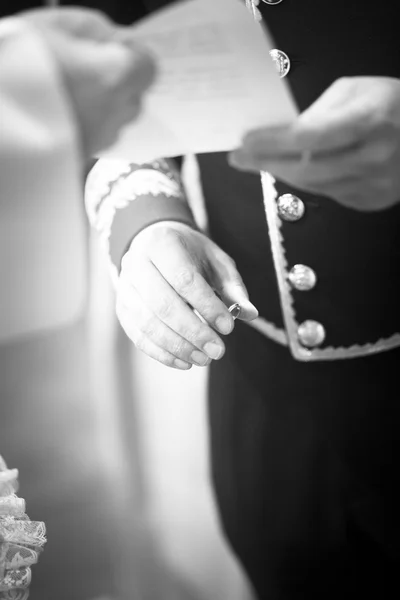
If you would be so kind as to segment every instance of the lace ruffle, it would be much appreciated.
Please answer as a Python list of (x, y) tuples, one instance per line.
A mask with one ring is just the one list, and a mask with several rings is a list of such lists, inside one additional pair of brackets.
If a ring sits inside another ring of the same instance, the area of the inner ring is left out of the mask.
[(31, 566), (37, 562), (46, 540), (46, 530), (43, 522), (31, 521), (26, 513), (25, 500), (15, 495), (18, 488), (18, 469), (8, 469), (6, 464), (0, 455), (0, 600), (27, 600), (29, 593), (28, 589), (31, 581)]

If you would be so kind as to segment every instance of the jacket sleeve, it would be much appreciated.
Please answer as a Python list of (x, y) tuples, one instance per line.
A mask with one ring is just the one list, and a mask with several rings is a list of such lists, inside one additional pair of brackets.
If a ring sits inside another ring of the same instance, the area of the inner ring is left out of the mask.
[(187, 201), (176, 161), (169, 159), (162, 159), (146, 164), (136, 164), (118, 160), (100, 159), (91, 170), (87, 179), (85, 193), (85, 202), (89, 219), (93, 227), (99, 232), (106, 246), (112, 264), (119, 273), (122, 258), (134, 237), (147, 226), (162, 221), (179, 221), (196, 229), (195, 221)]

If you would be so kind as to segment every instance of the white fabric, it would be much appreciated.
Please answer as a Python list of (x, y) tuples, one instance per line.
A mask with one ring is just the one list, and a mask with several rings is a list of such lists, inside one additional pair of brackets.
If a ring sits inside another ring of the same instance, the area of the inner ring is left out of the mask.
[(31, 580), (31, 566), (38, 562), (39, 556), (46, 541), (46, 530), (44, 522), (31, 521), (25, 512), (25, 501), (14, 493), (18, 490), (18, 469), (9, 469), (0, 454), (0, 600), (5, 600), (9, 599), (22, 600), (28, 597), (26, 592)]
[(38, 32), (16, 19), (6, 19), (0, 22), (0, 341), (70, 323), (81, 313), (84, 304), (86, 275), (84, 223), (81, 201), (81, 175), (79, 171), (79, 153), (76, 128), (61, 80), (48, 49)]

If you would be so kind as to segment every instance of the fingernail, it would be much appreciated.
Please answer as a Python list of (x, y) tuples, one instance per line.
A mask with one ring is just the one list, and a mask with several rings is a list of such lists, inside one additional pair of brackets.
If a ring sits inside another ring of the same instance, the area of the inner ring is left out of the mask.
[(243, 301), (241, 304), (241, 308), (245, 310), (257, 313), (258, 316), (258, 311), (256, 307), (249, 301), (247, 300), (248, 301)]
[(224, 348), (217, 342), (208, 342), (203, 348), (207, 355), (211, 358), (216, 360), (220, 358), (223, 354), (224, 352)]
[(200, 351), (193, 351), (190, 357), (193, 362), (197, 365), (200, 366), (206, 366), (211, 363), (211, 359), (205, 355), (205, 354)]
[(229, 334), (232, 330), (233, 328), (233, 324), (231, 320), (227, 317), (223, 316), (219, 316), (216, 320), (215, 323), (216, 327), (220, 333), (225, 334)]
[(174, 364), (177, 368), (183, 370), (187, 370), (191, 368), (192, 366), (192, 365), (186, 362), (179, 359), (175, 359)]

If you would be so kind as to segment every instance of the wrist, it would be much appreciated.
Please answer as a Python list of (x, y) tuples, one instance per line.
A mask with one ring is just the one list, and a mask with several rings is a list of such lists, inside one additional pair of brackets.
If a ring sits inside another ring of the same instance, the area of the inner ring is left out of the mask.
[(170, 225), (174, 227), (185, 227), (194, 230), (198, 230), (195, 221), (187, 204), (180, 199), (174, 199), (163, 197), (152, 198), (145, 196), (138, 199), (129, 207), (116, 213), (112, 226), (109, 242), (109, 250), (111, 261), (119, 270), (122, 258), (130, 248), (132, 244), (138, 237), (154, 228), (156, 229)]
[(185, 233), (194, 231), (199, 232), (199, 230), (196, 224), (182, 221), (166, 219), (165, 220), (161, 220), (146, 226), (134, 237), (131, 240), (128, 246), (125, 255), (132, 248), (133, 244), (140, 244), (144, 238), (152, 240), (157, 237), (157, 230), (165, 230), (171, 229)]

